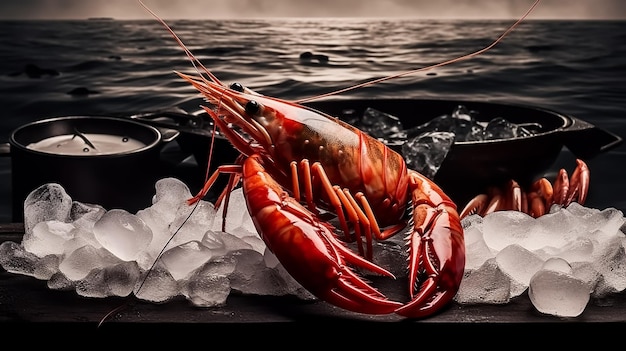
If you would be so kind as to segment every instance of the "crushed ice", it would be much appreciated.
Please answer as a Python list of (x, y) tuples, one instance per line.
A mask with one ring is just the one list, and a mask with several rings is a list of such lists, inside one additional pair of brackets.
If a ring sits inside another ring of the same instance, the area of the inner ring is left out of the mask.
[(234, 291), (244, 294), (269, 295), (294, 295), (304, 299), (315, 299), (312, 295), (301, 287), (283, 268), (256, 233), (251, 219), (247, 213), (241, 189), (233, 191), (226, 220), (226, 232), (221, 231), (221, 209), (215, 209), (212, 203), (202, 200), (195, 207), (187, 205), (186, 200), (192, 197), (188, 187), (177, 178), (163, 178), (155, 184), (156, 192), (152, 200), (152, 205), (133, 214), (121, 209), (106, 210), (101, 206), (73, 201), (60, 184), (45, 184), (31, 192), (24, 202), (24, 216), (25, 232), (21, 243), (7, 241), (0, 245), (0, 264), (8, 272), (32, 276), (38, 279), (47, 280), (49, 289), (74, 290), (80, 295), (90, 297), (127, 296), (132, 294), (143, 300), (159, 303), (183, 296), (196, 306), (212, 307), (224, 305), (228, 296)]
[(368, 107), (364, 111), (362, 115), (349, 118), (347, 122), (355, 126), (366, 133), (389, 145), (398, 145), (408, 167), (428, 177), (433, 179), (455, 142), (474, 142), (488, 140), (520, 138), (531, 136), (542, 126), (532, 123), (516, 124), (500, 116), (491, 119), (487, 122), (478, 121), (477, 117), (479, 113), (462, 105), (458, 105), (449, 113), (440, 115), (422, 124), (409, 128), (405, 128), (397, 116)]
[[(75, 291), (80, 295), (90, 297), (125, 296), (133, 294), (139, 299), (159, 303), (183, 296), (195, 306), (222, 307), (232, 292), (257, 295), (294, 295), (304, 299), (314, 299), (283, 268), (256, 233), (240, 188), (232, 192), (224, 233), (222, 229), (221, 209), (215, 209), (212, 203), (201, 200), (195, 208), (185, 203), (192, 196), (186, 185), (174, 177), (158, 180), (151, 206), (132, 214), (120, 209), (105, 210), (102, 206), (74, 202), (59, 184), (46, 184), (35, 190), (25, 200), (24, 215), (25, 233), (21, 243), (7, 241), (0, 245), (0, 265), (9, 272), (31, 276), (46, 281), (50, 289)], [(613, 208), (598, 210), (574, 203), (565, 208), (553, 206), (550, 213), (537, 219), (516, 211), (501, 211), (484, 216), (472, 215), (461, 220), (465, 232), (466, 264), (463, 280), (454, 301), (460, 304), (505, 304), (525, 293), (539, 312), (564, 317), (576, 317), (582, 313), (590, 300), (603, 298), (626, 289), (626, 241), (623, 212)], [(404, 274), (406, 258), (399, 239), (379, 246), (374, 259), (397, 275)]]
[(462, 220), (466, 241), (466, 264), (464, 277), (455, 301), (462, 304), (504, 304), (526, 292), (532, 303), (539, 312), (564, 317), (575, 317), (581, 314), (591, 299), (601, 299), (626, 290), (626, 237), (623, 232), (625, 219), (622, 212), (614, 208), (602, 210), (584, 207), (576, 202), (565, 208), (553, 205), (549, 213), (536, 219), (524, 213), (515, 211), (499, 211), (485, 216), (471, 215)]

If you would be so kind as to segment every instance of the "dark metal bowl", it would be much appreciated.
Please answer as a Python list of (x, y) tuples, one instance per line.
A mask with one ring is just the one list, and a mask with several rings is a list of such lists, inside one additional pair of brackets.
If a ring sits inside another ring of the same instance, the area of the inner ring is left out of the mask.
[(423, 99), (351, 99), (349, 100), (328, 100), (306, 103), (311, 107), (342, 119), (363, 115), (365, 109), (369, 107), (398, 117), (406, 128), (417, 126), (444, 114), (450, 114), (457, 106), (462, 105), (477, 112), (477, 120), (487, 122), (497, 117), (502, 117), (513, 123), (520, 124), (535, 124), (539, 127), (532, 136), (520, 138), (465, 142), (455, 142), (434, 179), (457, 203), (464, 203), (490, 185), (501, 184), (513, 178), (524, 186), (534, 181), (554, 163), (564, 145), (578, 158), (589, 159), (620, 144), (621, 138), (582, 120), (547, 109), (531, 106), (475, 101)]

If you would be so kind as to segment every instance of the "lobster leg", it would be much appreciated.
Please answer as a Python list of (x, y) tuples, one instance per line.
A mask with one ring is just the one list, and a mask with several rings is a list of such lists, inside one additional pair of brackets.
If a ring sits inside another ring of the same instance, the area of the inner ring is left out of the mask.
[[(295, 200), (300, 202), (300, 179), (302, 179), (302, 190), (305, 195), (309, 210), (313, 213), (318, 213), (315, 203), (313, 188), (313, 179), (316, 179), (318, 184), (327, 197), (331, 207), (333, 207), (333, 212), (337, 215), (339, 223), (344, 234), (344, 240), (348, 242), (356, 241), (358, 246), (359, 254), (367, 259), (371, 260), (373, 255), (373, 244), (372, 233), (379, 234), (380, 230), (372, 214), (366, 214), (348, 189), (342, 189), (338, 186), (331, 183), (324, 169), (320, 163), (316, 162), (311, 165), (307, 159), (303, 159), (299, 163), (291, 162), (292, 182), (293, 191)], [(349, 222), (354, 229), (354, 240), (348, 225)], [(363, 236), (367, 244), (366, 251), (363, 247)], [(297, 175), (302, 173), (302, 178)], [(362, 194), (356, 194), (360, 198)]]
[(574, 201), (581, 203), (581, 204), (585, 202), (588, 192), (590, 178), (589, 174), (590, 174), (589, 170), (585, 162), (577, 158), (577, 166), (571, 176), (569, 186), (568, 193), (565, 200), (565, 205), (567, 205)]
[(560, 169), (552, 185), (546, 178), (539, 179), (532, 184), (528, 193), (524, 192), (515, 181), (511, 180), (505, 188), (491, 187), (486, 194), (480, 194), (470, 200), (461, 213), (460, 218), (473, 214), (484, 216), (495, 211), (506, 210), (522, 211), (536, 218), (541, 216), (548, 212), (553, 204), (565, 207), (575, 201), (583, 205), (587, 196), (589, 185), (589, 169), (584, 161), (577, 159), (577, 166), (569, 178), (566, 169)]
[(464, 272), (465, 262), (465, 253), (464, 234), (455, 205), (447, 195), (435, 184), (425, 177), (414, 171), (410, 171), (410, 187), (412, 191), (413, 213), (413, 226), (407, 238), (409, 245), (409, 286), (411, 297), (411, 301), (396, 311), (397, 314), (413, 318), (422, 318), (437, 312), (443, 306), (449, 303), (457, 293)]
[(274, 253), (283, 266), (303, 287), (322, 300), (351, 311), (372, 314), (383, 314), (392, 313), (402, 304), (390, 300), (363, 280), (350, 268), (348, 264), (383, 275), (394, 277), (391, 273), (354, 253), (336, 238), (332, 226), (320, 221), (318, 217), (289, 195), (265, 170), (260, 157), (253, 155), (244, 161), (242, 179), (247, 206), (256, 228), (269, 249)]
[(510, 180), (502, 190), (496, 187), (489, 189), (489, 194), (479, 194), (471, 200), (468, 203), (460, 213), (460, 219), (472, 214), (477, 214), (481, 216), (497, 211), (507, 209), (526, 212), (526, 202), (525, 195), (516, 181)]
[(530, 191), (527, 196), (527, 204), (526, 208), (523, 212), (527, 213), (535, 218), (539, 217), (545, 214), (548, 210), (553, 201), (553, 188), (551, 183), (545, 178), (541, 178), (533, 183)]

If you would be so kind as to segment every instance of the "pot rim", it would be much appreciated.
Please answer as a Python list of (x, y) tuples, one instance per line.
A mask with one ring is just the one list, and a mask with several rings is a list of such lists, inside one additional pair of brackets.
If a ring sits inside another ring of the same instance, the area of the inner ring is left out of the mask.
[(530, 113), (541, 113), (553, 119), (555, 126), (542, 131), (535, 132), (532, 135), (505, 139), (494, 139), (475, 141), (455, 141), (454, 145), (461, 146), (465, 146), (486, 145), (513, 142), (518, 142), (521, 140), (530, 140), (548, 135), (561, 134), (568, 131), (574, 127), (577, 121), (575, 117), (570, 116), (548, 108), (521, 103), (510, 103), (506, 102), (458, 99), (420, 98), (359, 98), (344, 100), (345, 99), (328, 98), (314, 101), (304, 104), (322, 112), (324, 105), (332, 104), (354, 104), (367, 105), (368, 101), (374, 105), (378, 102), (382, 102), (386, 103), (395, 102), (406, 104), (416, 103), (429, 105), (436, 104), (448, 104), (473, 105), (484, 106), (488, 108), (498, 107), (509, 110), (527, 111)]
[[(547, 130), (533, 133), (527, 136), (522, 136), (514, 138), (500, 139), (493, 139), (477, 141), (458, 141), (454, 144), (465, 145), (474, 145), (513, 142), (517, 142), (520, 140), (524, 140), (535, 139), (546, 135), (557, 134), (561, 134), (565, 132), (574, 125), (575, 119), (572, 117), (554, 110), (546, 108), (535, 106), (521, 104), (507, 103), (501, 103), (483, 102), (480, 104), (485, 104), (496, 105), (505, 108), (526, 110), (541, 113), (547, 115), (556, 120), (560, 121), (560, 125), (554, 128), (548, 129)], [(475, 101), (459, 100), (462, 103), (476, 103)]]
[[(91, 116), (73, 115), (75, 116), (61, 116), (43, 119), (30, 122), (18, 127), (12, 131), (9, 140), (10, 145), (23, 151), (43, 156), (69, 158), (76, 159), (113, 158), (134, 155), (146, 152), (158, 146), (163, 140), (163, 136), (160, 130), (155, 127), (129, 119), (106, 116), (99, 116), (95, 115)], [(67, 120), (92, 120), (107, 121), (124, 125), (132, 125), (150, 132), (154, 135), (153, 139), (143, 147), (131, 150), (106, 154), (92, 155), (61, 154), (42, 151), (29, 148), (18, 140), (17, 136), (21, 133), (26, 133), (30, 129), (35, 127)]]

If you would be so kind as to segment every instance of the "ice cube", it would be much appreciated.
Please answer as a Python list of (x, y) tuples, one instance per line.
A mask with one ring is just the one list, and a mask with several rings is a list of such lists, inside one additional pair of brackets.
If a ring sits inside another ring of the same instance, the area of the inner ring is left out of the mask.
[(23, 246), (13, 241), (4, 241), (0, 246), (0, 264), (7, 272), (25, 275), (33, 276), (37, 263), (40, 259), (38, 256), (25, 250)]
[(75, 289), (78, 295), (87, 297), (98, 298), (103, 298), (108, 296), (108, 286), (106, 281), (106, 277), (103, 269), (99, 268), (95, 268), (90, 271), (86, 276), (76, 282)]
[(535, 236), (536, 240), (533, 244), (532, 248), (536, 249), (540, 249), (544, 247), (549, 247), (555, 250), (560, 250), (578, 238), (587, 234), (586, 223), (565, 209), (559, 208), (555, 208), (552, 212), (536, 218), (536, 225), (537, 233)]
[(416, 171), (431, 179), (433, 179), (447, 155), (454, 141), (455, 135), (450, 132), (437, 132), (426, 132), (408, 140), (402, 145), (401, 151), (406, 161), (407, 167)]
[(59, 264), (59, 271), (63, 273), (68, 279), (76, 281), (84, 278), (92, 269), (101, 269), (110, 265), (119, 263), (121, 260), (104, 248), (97, 249), (89, 245), (86, 245), (75, 250), (68, 256), (63, 259)]
[(366, 133), (378, 139), (385, 140), (406, 140), (406, 133), (402, 124), (399, 118), (395, 116), (375, 109), (368, 106), (363, 113), (362, 119), (356, 122), (357, 127)]
[(150, 228), (139, 217), (121, 209), (112, 209), (103, 215), (95, 224), (93, 230), (95, 237), (102, 246), (121, 259), (127, 261), (135, 260), (139, 257), (140, 253), (146, 250), (152, 239), (153, 234)]
[(258, 232), (251, 216), (246, 208), (243, 212), (244, 212), (242, 216), (242, 222), (240, 227), (250, 233), (256, 234), (258, 238)]
[(513, 244), (517, 244), (530, 250), (537, 249), (537, 243), (533, 242), (534, 239), (533, 232), (535, 224), (535, 219), (529, 215), (519, 211), (498, 211), (488, 214), (483, 217), (483, 237), (487, 245), (493, 250), (499, 251), (508, 246)]
[(573, 272), (572, 266), (569, 263), (569, 262), (564, 259), (556, 257), (552, 257), (552, 258), (547, 259), (543, 264), (541, 268), (543, 269), (547, 269), (568, 274), (572, 274)]
[(620, 292), (626, 289), (626, 249), (625, 251), (626, 239), (623, 237), (615, 237), (607, 243), (602, 251), (598, 253), (593, 263), (595, 268), (602, 276), (603, 290), (604, 294), (611, 293)]
[[(273, 268), (267, 267), (265, 255), (262, 255), (254, 250), (244, 249), (229, 253), (227, 257), (234, 257), (236, 262), (236, 267), (229, 277), (231, 282), (231, 288), (236, 291), (249, 295), (278, 296), (292, 295), (303, 299), (310, 300), (317, 298), (306, 290), (286, 271), (282, 265), (278, 264)], [(406, 265), (404, 261), (402, 267)]]
[(140, 268), (136, 262), (128, 262), (124, 261), (117, 264), (110, 265), (104, 268), (105, 278), (107, 285), (108, 296), (119, 296), (124, 297), (131, 294), (140, 278), (141, 274)]
[(171, 234), (171, 240), (168, 245), (169, 248), (183, 244), (190, 241), (201, 241), (205, 232), (212, 227), (216, 214), (214, 205), (206, 201), (200, 200), (193, 206), (184, 206), (179, 209), (177, 215), (169, 226), (169, 231)]
[(278, 287), (279, 283), (272, 274), (271, 269), (267, 268), (264, 261), (263, 255), (256, 250), (243, 249), (228, 253), (236, 259), (236, 266), (235, 270), (229, 277), (231, 284), (231, 288), (244, 294), (261, 295), (275, 295)]
[[(225, 222), (226, 223), (225, 230), (227, 232), (234, 228), (242, 226), (245, 222), (252, 223), (247, 209), (247, 204), (243, 194), (243, 188), (240, 187), (233, 190), (230, 194), (230, 199), (229, 199)], [(212, 230), (221, 232), (224, 221), (222, 218), (224, 209), (226, 205), (224, 200), (216, 212), (216, 217), (213, 224)], [(255, 233), (256, 229), (254, 229)]]
[(151, 229), (153, 236), (151, 241), (145, 251), (145, 255), (136, 259), (142, 268), (147, 269), (158, 255), (165, 250), (172, 236), (169, 230), (169, 223), (165, 222), (164, 218), (152, 209), (150, 207), (139, 211), (135, 214)]
[[(173, 217), (160, 215), (159, 211), (164, 209), (156, 209), (164, 201), (176, 204), (178, 200), (172, 202), (172, 198), (161, 195), (159, 203), (137, 212), (137, 216), (143, 220), (153, 233), (153, 237), (144, 255), (137, 259), (142, 268), (147, 269), (153, 263), (155, 258), (161, 253), (167, 250), (190, 241), (201, 241), (208, 228), (212, 227), (215, 216), (215, 209), (212, 203), (202, 200), (198, 201), (195, 205), (190, 206), (185, 202), (181, 202), (177, 208), (171, 210), (176, 212)], [(160, 189), (169, 182), (170, 187), (180, 183), (173, 178), (171, 179), (167, 179), (160, 182)], [(188, 190), (178, 188), (182, 195), (186, 195)], [(167, 222), (166, 218), (170, 218), (172, 222)]]
[(254, 250), (262, 254), (264, 253), (266, 245), (256, 232), (251, 232), (243, 226), (238, 226), (240, 227), (233, 228), (229, 230), (229, 233), (245, 242), (251, 246)]
[(545, 259), (553, 257), (561, 258), (569, 262), (590, 262), (593, 258), (593, 254), (598, 241), (592, 240), (591, 238), (579, 237), (578, 238), (570, 242), (559, 248), (552, 247), (548, 246), (535, 251), (539, 256)]
[(199, 278), (195, 278), (189, 281), (186, 285), (185, 296), (193, 305), (201, 307), (220, 307), (225, 305), (227, 299), (231, 292), (230, 281), (228, 277), (223, 275), (215, 275), (207, 274)]
[(156, 191), (153, 200), (153, 204), (149, 207), (161, 217), (165, 223), (172, 223), (180, 208), (187, 208), (191, 207), (186, 203), (192, 196), (187, 185), (178, 179), (170, 177), (158, 180), (155, 184)]
[(610, 241), (613, 237), (623, 235), (621, 229), (624, 225), (626, 219), (621, 211), (614, 208), (607, 208), (603, 210), (585, 207), (576, 202), (572, 202), (566, 209), (569, 213), (578, 218), (583, 235), (587, 235), (589, 233), (593, 233), (592, 237), (600, 243)]
[(483, 217), (477, 214), (473, 214), (465, 217), (461, 219), (461, 224), (463, 229), (468, 229), (472, 227), (474, 227), (478, 229), (482, 232), (483, 230), (482, 225), (483, 221)]
[[(265, 244), (258, 234), (253, 221), (248, 211), (242, 188), (237, 188), (230, 193), (230, 198), (226, 215), (226, 232), (231, 235), (249, 244), (255, 250), (262, 254), (265, 249)], [(221, 232), (222, 225), (223, 221), (222, 216), (224, 208), (224, 202), (216, 211), (212, 229), (215, 232)], [(233, 251), (238, 248), (233, 248), (228, 251)]]
[(487, 126), (485, 128), (485, 140), (500, 139), (506, 139), (513, 138), (515, 134), (513, 130), (513, 125), (509, 123), (506, 119), (499, 117), (495, 118), (488, 122)]
[(231, 291), (230, 279), (229, 276), (234, 272), (236, 265), (236, 259), (231, 256), (227, 257), (223, 256), (216, 259), (213, 259), (204, 264), (201, 268), (194, 271), (187, 281), (183, 288), (183, 293), (188, 300), (194, 305), (204, 307), (215, 307), (225, 305), (227, 299)]
[(274, 268), (279, 265), (280, 265), (280, 262), (276, 256), (272, 252), (269, 248), (266, 248), (264, 252), (264, 260), (266, 267), (270, 268)]
[(67, 291), (71, 291), (75, 289), (76, 282), (69, 279), (61, 272), (56, 272), (51, 276), (47, 282), (48, 288), (55, 290)]
[(478, 269), (465, 271), (464, 276), (462, 280), (458, 291), (454, 299), (457, 302), (463, 304), (504, 304), (510, 302), (510, 293), (511, 281), (509, 277), (500, 270), (494, 258), (484, 262)]
[(518, 296), (526, 290), (533, 275), (541, 268), (544, 263), (543, 259), (528, 250), (517, 244), (512, 244), (499, 251), (495, 257), (496, 262), (501, 271), (512, 279), (516, 284), (511, 284), (511, 298)]
[(61, 185), (54, 183), (47, 183), (33, 190), (26, 198), (24, 202), (24, 224), (26, 233), (30, 233), (33, 227), (38, 223), (50, 220), (56, 220), (62, 222), (66, 222), (69, 216), (72, 204), (72, 199)]
[(222, 240), (222, 236), (230, 234), (222, 232), (217, 232), (210, 230), (208, 230), (203, 237), (202, 241), (201, 241), (204, 246), (212, 250), (213, 255), (217, 256), (221, 256), (227, 253), (226, 245), (224, 241)]
[(59, 255), (63, 254), (66, 242), (74, 237), (74, 231), (75, 227), (72, 223), (67, 223), (56, 220), (50, 220), (37, 223), (30, 232), (26, 232), (23, 237), (22, 244), (26, 250), (40, 257), (42, 257), (50, 254)]
[(485, 127), (484, 132), (485, 137), (483, 138), (486, 140), (504, 139), (508, 139), (522, 137), (532, 135), (528, 130), (513, 123), (502, 117), (497, 117), (490, 120)]
[(205, 234), (202, 240), (202, 244), (211, 249), (212, 255), (217, 256), (221, 255), (225, 255), (231, 252), (242, 249), (253, 249), (252, 245), (237, 237), (229, 233), (223, 232), (217, 232), (209, 230)]
[(91, 231), (96, 221), (100, 219), (105, 212), (106, 214), (106, 209), (100, 205), (92, 204), (87, 204), (75, 201), (73, 200), (68, 220), (71, 223), (77, 228), (83, 229), (87, 231)]
[(477, 269), (486, 261), (491, 258), (495, 257), (494, 252), (488, 247), (483, 238), (483, 234), (478, 226), (472, 226), (464, 230), (464, 234), (466, 251), (466, 259), (465, 268), (466, 270)]
[(160, 261), (157, 261), (155, 265), (141, 277), (133, 290), (136, 297), (143, 300), (158, 303), (162, 303), (171, 300), (177, 296), (181, 295), (178, 284), (169, 272)]
[(456, 129), (456, 124), (457, 120), (450, 114), (443, 114), (432, 119), (420, 125), (411, 128), (407, 130), (407, 138), (412, 138), (428, 132), (449, 132), (454, 133)]
[(528, 293), (530, 299), (535, 308), (541, 313), (564, 317), (575, 317), (581, 315), (590, 299), (591, 291), (587, 283), (570, 274), (550, 269), (547, 267), (541, 269), (534, 274), (530, 281)]
[(80, 228), (76, 228), (73, 232), (73, 237), (64, 243), (63, 248), (63, 255), (68, 256), (76, 249), (80, 248), (84, 246), (89, 245), (95, 248), (101, 248), (102, 246), (96, 239), (94, 234), (92, 230), (88, 230)]
[(98, 268), (91, 270), (87, 276), (76, 282), (75, 287), (76, 291), (79, 295), (87, 297), (102, 298), (112, 296), (120, 296), (124, 297), (130, 295), (135, 287), (140, 276), (140, 271), (136, 262), (121, 261), (120, 263), (107, 266), (102, 268)]
[(172, 248), (164, 252), (160, 259), (175, 280), (180, 280), (186, 278), (191, 272), (200, 267), (212, 257), (211, 250), (198, 241), (193, 240)]
[(47, 255), (39, 259), (35, 264), (33, 274), (34, 277), (41, 280), (46, 280), (50, 279), (53, 275), (59, 271), (60, 256), (56, 255)]
[(586, 207), (577, 202), (573, 202), (567, 206), (566, 210), (568, 211), (578, 218), (582, 219), (580, 220), (585, 220), (590, 217), (600, 212), (600, 210), (595, 208)]
[(607, 208), (587, 218), (588, 227), (586, 231), (591, 232), (598, 230), (607, 235), (609, 238), (615, 235), (620, 235), (620, 228), (624, 225), (625, 221), (623, 212), (614, 208)]
[(571, 262), (571, 274), (575, 277), (586, 283), (592, 293), (592, 297), (602, 297), (605, 295), (605, 291), (598, 290), (597, 287), (602, 278), (602, 276), (594, 267), (593, 263), (589, 262)]
[[(454, 130), (452, 130), (455, 134), (457, 141), (462, 141), (467, 140), (467, 136), (471, 134), (474, 126), (476, 126), (476, 122), (470, 111), (463, 105), (458, 105), (452, 112), (451, 116), (454, 121)], [(479, 129), (482, 131), (482, 128)]]
[(144, 209), (137, 211), (136, 216), (141, 219), (152, 232), (152, 238), (148, 246), (143, 253), (138, 256), (137, 260), (141, 267), (145, 269), (149, 268), (160, 253), (185, 241), (172, 244), (172, 242), (177, 235), (173, 235), (178, 229), (179, 223), (172, 223), (179, 217), (187, 218), (194, 207), (188, 205), (187, 200), (191, 198), (191, 194), (187, 186), (181, 181), (175, 178), (164, 178), (159, 180), (155, 184), (156, 191), (152, 201), (152, 205)]

